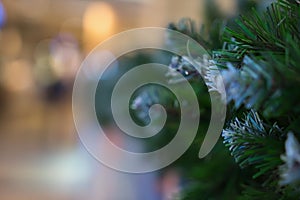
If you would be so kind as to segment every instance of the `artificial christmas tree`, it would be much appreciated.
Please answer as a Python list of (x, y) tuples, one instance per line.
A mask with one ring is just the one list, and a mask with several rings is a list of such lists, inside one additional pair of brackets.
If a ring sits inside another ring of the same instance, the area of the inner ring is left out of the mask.
[[(181, 196), (184, 199), (300, 199), (299, 185), (300, 181), (300, 147), (299, 143), (300, 133), (300, 93), (298, 88), (300, 81), (300, 2), (296, 0), (278, 0), (273, 3), (262, 13), (253, 8), (234, 20), (232, 18), (223, 30), (224, 21), (216, 20), (217, 16), (211, 16), (216, 23), (211, 23), (205, 31), (198, 31), (194, 23), (188, 19), (183, 19), (177, 24), (172, 24), (168, 27), (188, 35), (197, 41), (211, 53), (212, 59), (207, 60), (212, 67), (216, 67), (221, 70), (226, 90), (228, 112), (225, 126), (219, 142), (211, 153), (205, 158), (201, 160), (197, 159), (198, 148), (204, 136), (200, 133), (205, 132), (210, 117), (209, 99), (206, 91), (214, 89), (218, 93), (218, 87), (206, 87), (191, 63), (198, 63), (189, 54), (184, 57), (173, 57), (170, 65), (170, 69), (179, 71), (189, 80), (194, 89), (201, 107), (201, 122), (196, 139), (188, 151), (173, 165), (182, 168), (185, 176), (189, 181), (185, 186)], [(176, 113), (176, 101), (172, 95), (156, 95), (161, 91), (145, 88), (138, 93), (133, 101), (131, 108), (133, 115), (141, 121), (147, 123), (143, 117), (150, 105), (161, 101), (165, 102), (166, 110), (176, 116), (181, 113)], [(177, 121), (169, 120), (164, 131), (171, 132), (176, 128)], [(173, 76), (171, 71), (165, 77), (173, 84), (180, 84), (180, 80)], [(147, 102), (147, 106), (137, 106), (137, 102)], [(209, 72), (207, 79), (211, 78), (213, 72)]]

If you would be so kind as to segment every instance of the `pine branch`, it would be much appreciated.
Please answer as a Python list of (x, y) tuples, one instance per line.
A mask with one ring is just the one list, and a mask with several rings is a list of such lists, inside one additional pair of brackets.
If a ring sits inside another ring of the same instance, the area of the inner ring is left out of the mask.
[(249, 108), (253, 108), (256, 110), (263, 110), (263, 115), (268, 118), (270, 117), (289, 116), (291, 117), (300, 115), (300, 101), (299, 103), (300, 94), (296, 86), (300, 84), (300, 66), (296, 63), (300, 63), (300, 48), (295, 48), (299, 45), (296, 45), (290, 40), (290, 51), (285, 55), (264, 54), (264, 59), (258, 59), (255, 57), (251, 57), (245, 56), (243, 60), (241, 69), (237, 69), (230, 63), (227, 64), (228, 69), (223, 71), (223, 79), (225, 84), (228, 102), (233, 101), (236, 109), (240, 108), (242, 105), (249, 109)]
[(232, 155), (239, 164), (241, 168), (251, 167), (255, 168), (257, 172), (253, 175), (253, 178), (257, 178), (263, 175), (268, 175), (272, 174), (274, 170), (278, 168), (281, 163), (280, 156), (283, 151), (283, 137), (284, 135), (281, 129), (275, 124), (270, 127), (263, 123), (259, 117), (257, 113), (252, 110), (245, 117), (242, 121), (236, 118), (230, 123), (229, 127), (223, 130), (222, 136), (223, 136), (225, 145), (228, 147)]
[[(208, 51), (212, 49), (220, 48), (222, 46), (221, 35), (224, 28), (224, 20), (217, 19), (213, 19), (215, 20), (209, 23), (211, 24), (208, 27), (206, 24), (200, 25), (202, 26), (197, 26), (195, 22), (189, 18), (183, 18), (177, 23), (170, 23), (168, 27), (169, 29), (177, 31), (187, 35), (192, 38), (196, 41)], [(171, 41), (176, 43), (175, 40)]]
[(225, 39), (228, 42), (223, 50), (214, 52), (214, 59), (218, 65), (228, 69), (223, 71), (225, 84), (227, 89), (228, 102), (234, 100), (234, 106), (237, 109), (244, 105), (247, 109), (252, 108), (256, 110), (263, 110), (264, 117), (297, 116), (300, 114), (300, 102), (298, 101), (300, 95), (295, 86), (300, 84), (300, 50), (300, 9), (299, 4), (295, 1), (279, 0), (272, 4), (263, 15), (259, 15), (256, 11), (252, 10), (252, 15), (248, 16), (242, 16), (236, 21), (240, 28), (236, 30), (227, 29)]
[(244, 191), (243, 189), (242, 195), (237, 199), (240, 200), (253, 200), (270, 199), (281, 199), (283, 198), (279, 198), (279, 194), (274, 191), (260, 188), (255, 187), (247, 185), (243, 185)]
[(267, 52), (271, 52), (277, 54), (285, 54), (286, 50), (286, 38), (290, 37), (294, 39), (294, 43), (299, 44), (300, 36), (299, 19), (299, 5), (295, 2), (292, 3), (286, 0), (279, 0), (272, 4), (263, 15), (259, 14), (254, 8), (250, 14), (246, 16), (242, 16), (235, 21), (239, 28), (235, 30), (229, 28), (225, 28), (224, 39), (226, 43), (224, 48), (220, 51), (214, 51), (214, 57), (220, 66), (226, 66), (226, 62), (234, 63), (235, 66), (240, 67), (242, 61), (245, 55), (253, 55), (258, 57)]

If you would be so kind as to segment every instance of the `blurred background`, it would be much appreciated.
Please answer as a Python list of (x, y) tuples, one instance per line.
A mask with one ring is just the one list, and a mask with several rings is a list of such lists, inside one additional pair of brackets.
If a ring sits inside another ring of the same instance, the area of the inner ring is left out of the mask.
[[(169, 170), (162, 174), (155, 173), (136, 175), (122, 174), (104, 167), (93, 159), (85, 150), (80, 143), (73, 123), (71, 101), (73, 82), (77, 71), (85, 56), (99, 43), (113, 34), (133, 28), (149, 26), (165, 27), (171, 22), (176, 22), (183, 17), (193, 18), (197, 24), (201, 24), (204, 11), (202, 6), (205, 0), (190, 0), (186, 2), (179, 0), (109, 0), (105, 1), (73, 0), (0, 0), (0, 199), (6, 200), (65, 199), (71, 200), (76, 199), (124, 200), (145, 199), (153, 200), (160, 199), (169, 199), (170, 194), (180, 191), (179, 171)], [(235, 13), (236, 7), (236, 0), (214, 0), (223, 12), (229, 15)]]

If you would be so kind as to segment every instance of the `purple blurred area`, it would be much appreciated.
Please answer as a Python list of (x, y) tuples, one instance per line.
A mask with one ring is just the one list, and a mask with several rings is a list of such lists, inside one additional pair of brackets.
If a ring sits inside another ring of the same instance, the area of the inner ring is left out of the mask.
[(1, 28), (4, 24), (6, 19), (6, 14), (3, 6), (1, 2), (0, 3), (0, 26)]

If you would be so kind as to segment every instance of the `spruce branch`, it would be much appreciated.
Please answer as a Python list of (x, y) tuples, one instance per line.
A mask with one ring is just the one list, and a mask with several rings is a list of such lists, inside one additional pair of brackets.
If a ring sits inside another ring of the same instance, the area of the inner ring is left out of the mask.
[(223, 136), (225, 145), (230, 149), (231, 154), (239, 164), (241, 168), (251, 167), (251, 166), (258, 170), (253, 176), (254, 179), (263, 175), (272, 174), (273, 172), (282, 162), (280, 159), (280, 155), (283, 151), (283, 142), (282, 142), (284, 134), (282, 130), (278, 126), (276, 123), (271, 126), (266, 125), (259, 117), (257, 112), (251, 110), (245, 117), (242, 121), (236, 118), (230, 123), (228, 128), (224, 129), (222, 135)]
[(227, 27), (225, 30), (224, 37), (225, 44), (224, 49), (212, 52), (218, 64), (225, 67), (227, 62), (234, 63), (235, 67), (240, 67), (241, 63), (245, 55), (251, 55), (259, 57), (267, 52), (271, 52), (275, 54), (285, 54), (287, 39), (289, 37), (293, 38), (294, 42), (295, 43), (299, 44), (300, 37), (299, 16), (299, 4), (285, 0), (278, 0), (270, 5), (265, 13), (259, 14), (254, 8), (250, 14), (241, 16), (235, 21), (239, 28), (235, 30)]

